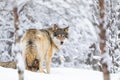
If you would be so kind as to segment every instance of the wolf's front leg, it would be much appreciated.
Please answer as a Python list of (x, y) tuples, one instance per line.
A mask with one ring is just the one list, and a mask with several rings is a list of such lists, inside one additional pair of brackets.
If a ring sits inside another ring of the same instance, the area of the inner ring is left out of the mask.
[(52, 56), (53, 50), (52, 51), (52, 46), (51, 46), (46, 57), (46, 68), (48, 75), (50, 72), (50, 68)]
[(51, 73), (50, 72), (50, 67), (51, 61), (51, 57), (47, 57), (46, 62), (46, 66), (47, 74)]
[(44, 57), (41, 57), (40, 61), (39, 59), (39, 71), (42, 73), (46, 73), (43, 68), (43, 64), (42, 66), (44, 59)]

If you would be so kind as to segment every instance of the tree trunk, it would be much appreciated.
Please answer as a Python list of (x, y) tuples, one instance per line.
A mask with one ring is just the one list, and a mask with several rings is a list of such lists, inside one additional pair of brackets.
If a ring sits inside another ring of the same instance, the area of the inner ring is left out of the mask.
[[(104, 49), (106, 44), (106, 42), (105, 44), (106, 38), (105, 33), (106, 31), (104, 27), (104, 16), (105, 12), (103, 11), (105, 11), (104, 6), (104, 0), (99, 0), (99, 4), (100, 14), (100, 22), (99, 27), (100, 31), (99, 36), (100, 34), (100, 38), (101, 42), (100, 40), (100, 46), (101, 54), (103, 55), (105, 53), (105, 49)], [(105, 80), (110, 80), (110, 76), (109, 72), (107, 68), (108, 68), (108, 65), (105, 63), (100, 62), (102, 63), (102, 68), (104, 79)], [(104, 59), (103, 57), (102, 60)]]
[(13, 9), (14, 19), (14, 26), (15, 30), (14, 34), (15, 40), (15, 44), (20, 42), (19, 35), (17, 32), (19, 29), (18, 25), (19, 19), (19, 17), (17, 11), (18, 10), (16, 6), (15, 5)]

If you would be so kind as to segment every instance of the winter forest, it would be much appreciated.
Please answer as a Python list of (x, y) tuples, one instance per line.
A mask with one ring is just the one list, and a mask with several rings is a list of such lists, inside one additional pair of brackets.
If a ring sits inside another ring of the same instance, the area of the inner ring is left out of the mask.
[[(0, 62), (15, 62), (16, 57), (16, 53), (13, 52), (14, 47), (13, 43), (15, 42), (15, 34), (16, 30), (18, 30), (18, 34), (22, 37), (24, 32), (28, 29), (33, 28), (38, 29), (42, 29), (50, 27), (54, 24), (58, 24), (60, 27), (64, 27), (69, 26), (69, 38), (67, 42), (64, 46), (60, 51), (59, 53), (54, 53), (51, 66), (54, 67), (58, 67), (56, 68), (62, 67), (82, 69), (88, 69), (98, 71), (102, 71), (105, 76), (106, 73), (108, 78), (110, 73), (111, 74), (120, 72), (120, 0), (0, 0)], [(105, 79), (103, 80), (109, 80), (109, 78)], [(17, 28), (14, 26), (17, 25)]]

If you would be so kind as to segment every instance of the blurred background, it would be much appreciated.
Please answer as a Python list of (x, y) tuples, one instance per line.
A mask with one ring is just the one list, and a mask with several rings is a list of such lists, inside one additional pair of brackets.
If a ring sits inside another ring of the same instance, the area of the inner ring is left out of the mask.
[[(69, 39), (65, 46), (61, 49), (59, 53), (56, 53), (53, 55), (51, 67), (67, 67), (80, 68), (97, 70), (101, 70), (101, 66), (100, 62), (101, 58), (100, 41), (100, 35), (101, 27), (104, 29), (106, 33), (104, 35), (106, 36), (105, 41), (106, 42), (105, 47), (105, 51), (109, 56), (112, 64), (110, 66), (110, 71), (111, 73), (115, 73), (120, 71), (120, 0), (100, 0), (105, 2), (100, 3), (100, 1), (99, 0), (16, 0), (18, 11), (17, 12), (19, 17), (18, 22), (19, 32), (21, 36), (22, 36), (25, 31), (30, 28), (32, 28), (41, 29), (50, 27), (54, 24), (58, 24), (60, 27), (64, 27), (69, 26)], [(16, 56), (15, 57), (15, 53), (12, 52), (12, 47), (14, 40), (14, 34), (15, 30), (14, 25), (14, 13), (13, 15), (14, 0), (0, 0), (0, 61), (3, 62), (14, 61)], [(101, 5), (100, 4), (104, 4), (104, 8), (103, 9)], [(104, 13), (102, 17), (101, 12), (105, 12)], [(103, 24), (102, 26), (100, 25)]]

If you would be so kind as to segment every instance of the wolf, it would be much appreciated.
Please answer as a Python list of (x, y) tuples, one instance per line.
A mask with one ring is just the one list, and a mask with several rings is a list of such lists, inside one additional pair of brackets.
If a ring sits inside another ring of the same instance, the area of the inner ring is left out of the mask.
[[(68, 39), (69, 34), (68, 36), (69, 27), (61, 28), (56, 24), (54, 24), (53, 27), (45, 29), (28, 29), (24, 34), (21, 41), (22, 45), (22, 56), (24, 60), (26, 68), (27, 69), (32, 71), (36, 71), (39, 70), (39, 72), (48, 73), (50, 73), (50, 69), (51, 59), (54, 52), (58, 52), (63, 45)], [(45, 60), (46, 67), (46, 71), (44, 71), (43, 67), (43, 63)]]

